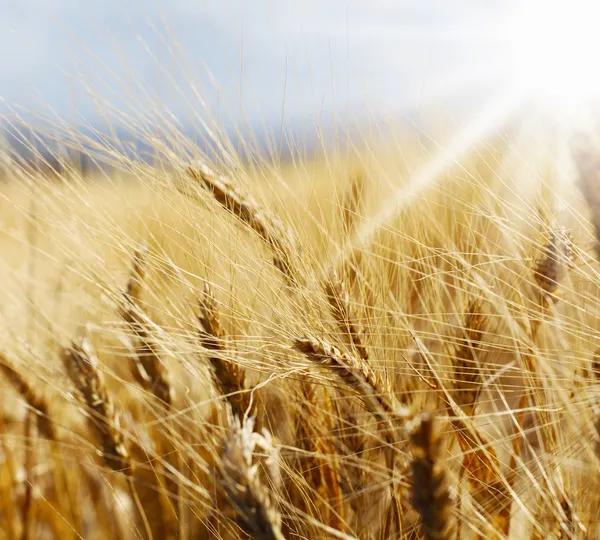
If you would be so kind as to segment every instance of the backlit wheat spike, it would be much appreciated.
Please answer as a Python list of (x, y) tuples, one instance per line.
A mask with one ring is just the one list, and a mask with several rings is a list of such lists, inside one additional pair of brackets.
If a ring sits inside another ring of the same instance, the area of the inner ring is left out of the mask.
[(476, 353), (481, 348), (483, 335), (487, 323), (487, 319), (481, 310), (481, 304), (477, 300), (470, 303), (463, 327), (463, 336), (454, 356), (454, 385), (453, 398), (467, 416), (472, 416), (481, 387), (481, 375)]
[(447, 480), (447, 475), (441, 462), (440, 449), (440, 440), (435, 428), (433, 417), (427, 413), (414, 418), (415, 426), (410, 435), (412, 458), (411, 466), (412, 474), (412, 484), (410, 501), (421, 517), (421, 534), (428, 540), (447, 540), (454, 539), (454, 526), (452, 513), (453, 503)]
[(285, 226), (282, 221), (269, 214), (248, 194), (244, 194), (226, 177), (217, 175), (205, 165), (201, 164), (197, 167), (187, 169), (188, 176), (201, 182), (213, 195), (218, 202), (254, 230), (272, 249), (274, 265), (285, 277), (291, 285), (298, 285), (299, 279), (296, 262), (297, 241), (291, 229)]
[[(135, 350), (134, 365), (134, 376), (146, 389), (156, 396), (166, 408), (165, 413), (169, 412), (173, 406), (174, 390), (169, 370), (163, 364), (155, 338), (152, 333), (150, 323), (147, 319), (142, 307), (142, 295), (143, 281), (146, 273), (148, 250), (145, 246), (135, 251), (131, 270), (123, 297), (123, 305), (121, 311), (122, 318), (128, 325), (131, 332)], [(137, 490), (143, 500), (152, 504), (158, 499), (159, 505), (158, 512), (153, 513), (152, 525), (157, 525), (160, 532), (163, 525), (167, 524), (166, 530), (176, 529), (172, 523), (177, 517), (177, 511), (166, 497), (157, 496), (157, 492), (150, 488), (146, 489), (148, 483), (160, 477), (155, 475), (149, 480), (141, 481), (145, 485)], [(172, 441), (166, 439), (160, 442), (165, 449), (161, 449), (169, 466), (177, 469), (177, 454), (173, 451)], [(165, 475), (164, 482), (167, 491), (177, 495), (179, 491), (179, 486), (170, 475)], [(136, 470), (136, 479), (144, 475), (142, 471)]]
[(544, 255), (538, 262), (534, 274), (536, 281), (543, 292), (549, 295), (554, 295), (567, 274), (573, 263), (574, 253), (573, 248), (573, 244), (570, 233), (560, 226), (556, 226), (550, 232), (550, 237), (544, 248)]
[(281, 540), (285, 538), (281, 531), (281, 516), (273, 503), (270, 491), (260, 480), (258, 465), (253, 463), (255, 445), (262, 437), (253, 431), (254, 425), (253, 419), (247, 419), (242, 426), (238, 417), (231, 420), (230, 432), (221, 447), (218, 469), (218, 477), (219, 483), (234, 514), (236, 522), (243, 531), (255, 540)]
[[(395, 420), (406, 421), (411, 415), (406, 408), (400, 406), (387, 390), (383, 388), (375, 373), (370, 366), (359, 358), (343, 353), (338, 349), (324, 341), (313, 336), (296, 339), (294, 345), (297, 350), (305, 355), (308, 359), (329, 369), (359, 395), (367, 410), (379, 421), (388, 425)], [(390, 432), (387, 436), (395, 440)]]
[(13, 366), (4, 355), (0, 354), (0, 369), (18, 392), (32, 409), (34, 410), (37, 416), (37, 426), (40, 433), (46, 438), (51, 441), (58, 441), (56, 430), (53, 422), (49, 414), (49, 407), (46, 398), (31, 385)]
[(340, 330), (349, 340), (363, 360), (368, 360), (369, 356), (368, 352), (363, 342), (363, 332), (352, 311), (349, 294), (346, 289), (343, 281), (334, 273), (331, 278), (326, 281), (324, 289), (333, 314)]
[[(570, 234), (564, 227), (557, 225), (550, 230), (550, 236), (544, 248), (544, 255), (535, 268), (534, 277), (540, 289), (539, 307), (542, 312), (547, 311), (549, 298), (555, 304), (561, 299), (555, 294), (573, 265), (574, 255), (573, 241)], [(528, 376), (532, 390), (531, 395), (532, 405), (536, 407), (536, 421), (540, 428), (540, 434), (546, 450), (552, 453), (558, 438), (556, 427), (547, 411), (538, 405), (544, 402), (544, 391), (539, 378), (534, 377), (535, 371), (535, 355), (527, 354), (526, 358), (528, 363)], [(532, 342), (536, 340), (542, 319), (538, 317), (530, 321)]]
[(199, 302), (199, 311), (198, 320), (200, 325), (199, 334), (200, 343), (208, 352), (208, 357), (213, 370), (215, 384), (221, 393), (231, 405), (233, 412), (241, 418), (245, 415), (250, 404), (249, 394), (245, 390), (245, 370), (234, 361), (222, 358), (228, 351), (225, 332), (221, 325), (215, 299), (209, 284), (205, 282), (203, 293)]
[(112, 399), (105, 386), (103, 375), (98, 367), (98, 361), (87, 339), (83, 339), (79, 342), (74, 342), (62, 352), (62, 360), (69, 376), (82, 396), (87, 406), (91, 411), (88, 417), (89, 425), (100, 436), (104, 461), (107, 466), (116, 471), (121, 471), (130, 474), (132, 466), (129, 453), (125, 445), (120, 426), (118, 413), (115, 409)]
[(151, 527), (135, 487), (134, 472), (133, 464), (120, 427), (119, 415), (115, 408), (113, 401), (105, 385), (102, 373), (98, 367), (98, 360), (88, 340), (84, 338), (63, 350), (61, 358), (69, 376), (90, 410), (87, 417), (90, 428), (99, 435), (102, 447), (102, 454), (105, 465), (112, 470), (124, 473), (127, 477), (127, 484), (148, 537), (152, 538)]
[(172, 406), (174, 393), (169, 371), (164, 365), (160, 357), (155, 340), (148, 329), (148, 322), (145, 318), (141, 306), (141, 294), (146, 268), (147, 248), (135, 251), (132, 268), (124, 296), (124, 304), (121, 310), (121, 315), (134, 335), (136, 368), (139, 376), (136, 378), (163, 403), (168, 407)]

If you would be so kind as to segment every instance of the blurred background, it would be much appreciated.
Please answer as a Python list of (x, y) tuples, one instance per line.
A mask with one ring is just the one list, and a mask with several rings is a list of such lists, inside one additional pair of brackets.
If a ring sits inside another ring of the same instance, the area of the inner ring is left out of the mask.
[(501, 21), (510, 19), (510, 2), (463, 0), (457, 3), (438, 0), (401, 1), (309, 0), (305, 2), (265, 0), (173, 1), (103, 0), (1, 0), (0, 5), (0, 51), (3, 67), (0, 71), (0, 112), (5, 118), (57, 115), (71, 125), (106, 129), (115, 110), (152, 125), (168, 118), (186, 131), (198, 129), (209, 116), (229, 132), (236, 129), (275, 139), (285, 130), (313, 132), (316, 125), (327, 138), (339, 130), (383, 119), (396, 119), (415, 126), (427, 122), (427, 110), (439, 120), (441, 111), (460, 118), (489, 103), (507, 84), (506, 69), (511, 60), (504, 37), (511, 29)]

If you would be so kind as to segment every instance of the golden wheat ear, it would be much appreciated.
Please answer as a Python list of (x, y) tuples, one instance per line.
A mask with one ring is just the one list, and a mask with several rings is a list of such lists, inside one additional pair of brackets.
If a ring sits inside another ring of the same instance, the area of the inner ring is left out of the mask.
[(215, 298), (209, 283), (205, 282), (203, 293), (200, 299), (198, 320), (200, 327), (198, 334), (200, 343), (208, 353), (208, 358), (212, 368), (214, 384), (230, 405), (234, 414), (241, 418), (249, 412), (250, 402), (249, 392), (245, 391), (245, 382), (246, 376), (244, 368), (237, 364), (236, 359), (226, 357), (229, 351), (226, 338), (226, 334), (221, 324)]
[(158, 347), (149, 327), (149, 323), (142, 309), (141, 302), (141, 297), (144, 277), (146, 273), (147, 255), (148, 251), (145, 247), (135, 252), (131, 271), (123, 297), (123, 305), (120, 311), (123, 321), (128, 325), (133, 337), (135, 353), (134, 376), (146, 389), (154, 394), (169, 410), (172, 406), (174, 397), (174, 391), (169, 371), (165, 366), (160, 356)]
[(364, 333), (357, 320), (354, 314), (351, 306), (350, 297), (343, 280), (339, 279), (335, 271), (326, 281), (324, 287), (324, 291), (335, 320), (341, 333), (350, 343), (358, 353), (361, 358), (366, 361), (369, 359), (369, 354), (364, 343)]
[(39, 433), (47, 439), (55, 442), (59, 440), (56, 431), (55, 426), (49, 413), (49, 405), (46, 397), (32, 385), (17, 371), (9, 360), (4, 355), (0, 354), (0, 370), (11, 383), (15, 389), (23, 398), (31, 408), (37, 414), (37, 426)]
[(294, 348), (303, 354), (311, 361), (327, 368), (344, 382), (347, 387), (352, 390), (359, 396), (366, 408), (377, 420), (390, 428), (384, 431), (386, 438), (390, 444), (396, 443), (398, 436), (394, 433), (398, 427), (397, 421), (403, 423), (410, 418), (410, 411), (406, 408), (399, 405), (387, 389), (382, 385), (373, 369), (366, 362), (359, 358), (342, 352), (334, 346), (314, 336), (295, 339)]
[(440, 458), (440, 439), (431, 414), (423, 414), (415, 418), (413, 428), (410, 434), (412, 457), (411, 467), (412, 473), (412, 487), (410, 501), (421, 517), (421, 533), (426, 540), (454, 540), (453, 502), (447, 480), (447, 475)]
[(149, 538), (153, 537), (152, 528), (138, 494), (135, 486), (134, 471), (133, 463), (120, 426), (119, 414), (114, 405), (113, 400), (105, 384), (103, 375), (99, 368), (99, 361), (87, 337), (73, 343), (63, 350), (61, 358), (70, 378), (81, 395), (87, 407), (87, 416), (90, 429), (100, 437), (102, 457), (106, 466), (114, 471), (123, 473), (127, 479), (127, 484), (143, 525)]
[(549, 231), (549, 238), (544, 247), (544, 252), (542, 257), (538, 261), (534, 273), (534, 277), (542, 293), (551, 299), (555, 303), (559, 300), (555, 295), (561, 283), (565, 278), (573, 265), (574, 259), (574, 248), (572, 236), (563, 226), (556, 226)]
[(100, 437), (102, 448), (102, 454), (105, 464), (111, 469), (129, 474), (132, 468), (131, 461), (120, 426), (119, 416), (116, 410), (112, 399), (105, 385), (103, 376), (98, 366), (98, 360), (88, 340), (84, 338), (78, 342), (74, 342), (62, 352), (62, 361), (70, 378), (82, 396), (89, 411), (88, 422), (90, 426)]
[(201, 182), (221, 205), (228, 210), (258, 234), (269, 246), (273, 253), (273, 263), (291, 285), (295, 286), (301, 283), (298, 267), (298, 242), (292, 230), (281, 221), (261, 207), (250, 195), (244, 194), (237, 188), (231, 180), (223, 176), (219, 176), (206, 166), (202, 164), (197, 167), (187, 169), (188, 175), (195, 180)]
[(487, 317), (483, 314), (481, 302), (475, 300), (470, 303), (463, 325), (463, 336), (454, 354), (454, 385), (452, 396), (454, 400), (467, 416), (472, 416), (481, 388), (481, 372), (477, 355), (482, 346), (482, 342), (487, 324)]
[[(155, 331), (151, 322), (144, 312), (142, 298), (143, 286), (147, 268), (148, 249), (145, 245), (134, 253), (132, 266), (123, 296), (123, 304), (119, 314), (130, 329), (134, 352), (132, 371), (135, 379), (158, 399), (163, 406), (163, 427), (170, 424), (168, 416), (172, 409), (175, 396), (171, 374), (161, 357), (159, 346), (155, 337)], [(155, 471), (142, 471), (137, 468), (138, 492), (144, 503), (156, 504), (157, 499), (159, 504), (157, 518), (162, 513), (165, 518), (161, 524), (167, 521), (170, 529), (177, 528), (173, 523), (179, 519), (178, 513), (180, 509), (175, 507), (168, 495), (177, 496), (180, 491), (180, 486), (171, 476), (165, 473), (163, 482)], [(176, 470), (180, 468), (178, 464), (181, 458), (171, 436), (161, 436), (156, 439), (156, 449), (163, 457), (168, 466)], [(165, 490), (165, 497), (157, 497), (147, 485), (157, 481), (161, 490)], [(170, 425), (169, 432), (174, 427)], [(161, 521), (157, 519), (152, 524)], [(145, 474), (149, 479), (143, 478)]]
[[(232, 417), (230, 421), (230, 430), (221, 446), (220, 453), (220, 461), (217, 468), (219, 484), (232, 511), (234, 520), (242, 530), (252, 538), (258, 540), (281, 540), (285, 538), (281, 531), (281, 515), (272, 501), (272, 495), (267, 487), (260, 481), (258, 465), (254, 463), (255, 448), (258, 444), (262, 450), (270, 453), (270, 457), (274, 458), (274, 450), (268, 438), (264, 436), (254, 432), (254, 420), (250, 418), (245, 420), (242, 424), (238, 418)], [(280, 480), (275, 479), (275, 484)]]

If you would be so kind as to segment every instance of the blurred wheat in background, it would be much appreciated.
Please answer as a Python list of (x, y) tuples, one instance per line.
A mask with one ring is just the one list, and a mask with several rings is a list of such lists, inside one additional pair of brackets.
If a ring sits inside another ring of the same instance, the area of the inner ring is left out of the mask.
[[(252, 135), (230, 137), (215, 115), (202, 120), (203, 140), (196, 140), (156, 103), (144, 109), (143, 89), (129, 96), (142, 113), (138, 118), (116, 108), (97, 90), (88, 90), (114, 131), (79, 129), (50, 115), (22, 118), (17, 107), (3, 117), (8, 138), (27, 152), (4, 148), (0, 195), (0, 537), (11, 539), (393, 538), (428, 539), (600, 538), (600, 148), (590, 130), (580, 139), (564, 136), (564, 116), (551, 136), (531, 136), (521, 121), (529, 119), (510, 97), (511, 116), (502, 107), (463, 126), (433, 126), (429, 132), (390, 121), (335, 137), (327, 145), (320, 124), (314, 127), (311, 151), (283, 132), (259, 151)], [(117, 132), (124, 127), (136, 145), (133, 153)]]

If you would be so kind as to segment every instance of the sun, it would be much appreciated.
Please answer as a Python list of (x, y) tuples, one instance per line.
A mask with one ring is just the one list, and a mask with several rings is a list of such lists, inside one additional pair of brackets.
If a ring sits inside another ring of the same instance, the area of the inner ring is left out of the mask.
[(516, 83), (522, 87), (523, 91), (535, 98), (543, 99), (553, 106), (566, 106), (589, 105), (600, 102), (600, 4), (591, 0), (522, 0), (515, 6), (512, 21), (508, 29), (512, 64), (515, 69)]

